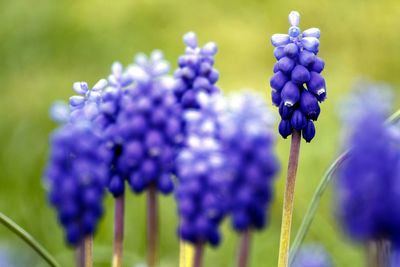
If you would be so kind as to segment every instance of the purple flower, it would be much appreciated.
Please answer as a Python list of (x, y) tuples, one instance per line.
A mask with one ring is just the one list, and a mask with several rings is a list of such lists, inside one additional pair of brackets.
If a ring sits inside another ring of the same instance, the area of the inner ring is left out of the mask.
[(186, 143), (179, 153), (177, 160), (177, 169), (178, 185), (176, 191), (176, 196), (180, 221), (178, 232), (181, 239), (194, 244), (204, 243), (209, 243), (215, 246), (220, 243), (221, 235), (218, 227), (228, 211), (227, 194), (227, 189), (230, 182), (230, 177), (222, 150), (221, 144), (218, 139), (218, 116), (221, 106), (221, 98), (217, 95), (209, 97), (204, 94), (200, 94), (201, 109), (197, 110), (191, 110), (185, 113), (187, 132)]
[(246, 93), (241, 93), (230, 96), (227, 100), (225, 111), (220, 116), (220, 123), (219, 136), (222, 146), (227, 168), (230, 172), (231, 178), (230, 189), (230, 211), (232, 218), (232, 225), (236, 231), (243, 231), (250, 228), (260, 229), (264, 228), (268, 218), (268, 209), (273, 196), (273, 181), (279, 169), (279, 164), (274, 150), (275, 142), (275, 135), (272, 129), (274, 121), (272, 113), (267, 107), (262, 97), (256, 94)]
[(185, 116), (187, 134), (186, 145), (179, 154), (177, 165), (179, 183), (176, 194), (180, 219), (179, 233), (182, 239), (193, 243), (206, 242), (217, 245), (220, 239), (218, 228), (223, 218), (230, 213), (232, 217), (233, 226), (238, 232), (250, 228), (264, 228), (267, 218), (268, 205), (272, 197), (272, 181), (279, 168), (278, 162), (273, 150), (274, 142), (274, 135), (271, 129), (273, 118), (260, 97), (252, 94), (239, 94), (226, 99), (218, 94), (210, 95), (203, 93), (198, 96), (199, 109), (186, 111)]
[(176, 82), (175, 89), (174, 91), (179, 103), (181, 103), (183, 109), (194, 108), (199, 108), (199, 104), (197, 100), (197, 95), (202, 92), (209, 94), (219, 91), (219, 90), (215, 85), (219, 78), (219, 73), (214, 67), (214, 57), (217, 52), (217, 47), (215, 43), (211, 42), (207, 43), (202, 47), (198, 46), (196, 33), (189, 32), (184, 35), (183, 40), (187, 47), (184, 55), (180, 56), (178, 62), (179, 67), (174, 74)]
[(294, 129), (302, 132), (303, 137), (308, 143), (315, 137), (315, 128), (314, 123), (318, 118), (320, 111), (319, 102), (325, 101), (326, 95), (326, 91), (325, 80), (320, 74), (324, 68), (324, 61), (318, 57), (320, 30), (316, 28), (311, 28), (306, 30), (301, 33), (299, 26), (300, 14), (293, 10), (289, 15), (290, 28), (288, 34), (274, 34), (271, 39), (272, 45), (276, 47), (274, 51), (274, 56), (278, 61), (274, 67), (274, 74), (270, 80), (272, 103), (279, 107), (279, 111), (282, 120), (279, 126), (279, 131), (282, 137), (286, 138), (291, 134)]
[(376, 89), (359, 90), (344, 109), (347, 111), (344, 117), (346, 122), (345, 126), (348, 135), (344, 147), (350, 150), (348, 159), (344, 162), (339, 171), (336, 196), (338, 204), (338, 214), (345, 232), (353, 239), (360, 242), (367, 242), (368, 240), (387, 239), (398, 246), (400, 239), (400, 210), (396, 204), (400, 202), (400, 185), (399, 181), (400, 173), (400, 134), (398, 126), (385, 124), (385, 118), (387, 117), (390, 98), (381, 87)]
[(108, 172), (110, 156), (107, 149), (103, 146), (103, 140), (97, 134), (89, 121), (84, 120), (74, 123), (67, 123), (61, 126), (52, 134), (51, 141), (51, 151), (49, 161), (45, 173), (50, 203), (56, 209), (59, 221), (65, 231), (66, 240), (69, 244), (74, 246), (78, 245), (85, 236), (94, 234), (99, 220), (103, 213), (103, 201)]
[(332, 265), (329, 255), (326, 252), (322, 246), (318, 245), (307, 245), (302, 247), (301, 247), (291, 267), (331, 267)]
[(142, 54), (137, 55), (135, 64), (129, 67), (127, 71), (131, 74), (135, 83), (132, 89), (127, 90), (120, 96), (117, 107), (119, 111), (114, 123), (108, 129), (114, 138), (113, 142), (117, 145), (119, 157), (113, 164), (113, 168), (118, 171), (118, 176), (113, 177), (110, 184), (110, 189), (115, 192), (126, 178), (132, 190), (139, 193), (152, 185), (156, 186), (160, 192), (167, 194), (173, 190), (172, 174), (174, 173), (174, 163), (178, 147), (182, 141), (180, 106), (177, 104), (173, 89), (175, 83), (173, 79), (166, 75), (169, 70), (169, 65), (160, 51), (154, 51), (149, 58)]

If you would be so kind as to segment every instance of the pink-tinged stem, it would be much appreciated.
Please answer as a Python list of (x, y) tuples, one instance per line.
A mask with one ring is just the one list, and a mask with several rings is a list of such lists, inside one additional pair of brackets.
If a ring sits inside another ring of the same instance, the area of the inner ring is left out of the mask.
[(237, 263), (237, 267), (247, 267), (248, 265), (250, 253), (251, 237), (251, 230), (247, 230), (241, 233), (240, 240), (239, 254), (238, 256)]
[(380, 240), (373, 240), (368, 242), (367, 247), (367, 259), (366, 266), (369, 267), (390, 267), (391, 254), (390, 242), (386, 240), (382, 239), (378, 239)]
[(158, 212), (157, 193), (155, 185), (151, 185), (148, 190), (147, 197), (147, 228), (148, 250), (148, 257), (147, 259), (148, 267), (155, 267), (156, 265), (157, 239), (158, 241)]
[(292, 137), (289, 160), (288, 167), (288, 171), (285, 190), (283, 207), (282, 224), (281, 228), (280, 247), (279, 254), (278, 267), (287, 267), (288, 265), (289, 248), (290, 242), (290, 237), (292, 217), (293, 212), (294, 200), (295, 185), (298, 163), (300, 147), (301, 137), (300, 132), (295, 129), (292, 133)]
[(81, 242), (77, 248), (76, 249), (76, 266), (79, 267), (84, 267), (85, 265), (85, 259), (84, 242)]
[(93, 239), (91, 235), (89, 236), (87, 236), (84, 240), (84, 249), (85, 267), (93, 267)]
[(197, 244), (195, 247), (195, 253), (194, 255), (192, 267), (202, 267), (203, 263), (204, 246), (201, 242), (201, 244)]
[(114, 250), (113, 254), (112, 267), (121, 267), (122, 265), (123, 251), (123, 247), (124, 225), (124, 204), (125, 206), (124, 194), (115, 199), (114, 223)]

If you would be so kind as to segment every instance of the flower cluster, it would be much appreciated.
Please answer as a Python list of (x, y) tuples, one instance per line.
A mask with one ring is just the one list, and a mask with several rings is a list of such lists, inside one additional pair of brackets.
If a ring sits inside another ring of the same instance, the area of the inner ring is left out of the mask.
[(270, 84), (272, 88), (272, 100), (273, 104), (279, 107), (279, 112), (282, 120), (279, 125), (279, 131), (283, 138), (287, 138), (295, 130), (302, 131), (303, 138), (309, 143), (315, 136), (315, 127), (313, 121), (317, 120), (320, 113), (319, 102), (325, 101), (326, 95), (325, 79), (320, 74), (324, 68), (324, 61), (318, 57), (320, 30), (316, 28), (310, 28), (301, 33), (299, 26), (300, 14), (293, 10), (289, 15), (290, 28), (288, 34), (274, 34), (271, 39), (272, 45), (276, 47), (274, 51), (274, 56), (278, 61), (274, 67), (274, 74), (270, 80)]
[(296, 257), (294, 263), (290, 266), (293, 267), (331, 267), (332, 265), (329, 255), (326, 252), (322, 246), (316, 245), (308, 245), (301, 247)]
[(274, 153), (275, 135), (272, 129), (274, 118), (271, 111), (266, 108), (266, 104), (261, 96), (254, 94), (247, 93), (245, 94), (235, 94), (228, 98), (225, 110), (222, 114), (220, 122), (220, 140), (223, 146), (224, 154), (231, 174), (230, 197), (230, 202), (233, 226), (235, 230), (242, 231), (250, 228), (261, 229), (265, 226), (267, 218), (268, 206), (272, 197), (273, 184), (274, 178), (279, 168), (278, 161)]
[(206, 43), (203, 47), (198, 47), (197, 38), (196, 34), (192, 32), (188, 32), (183, 38), (184, 43), (187, 45), (185, 54), (179, 57), (178, 63), (179, 67), (174, 74), (176, 82), (175, 89), (175, 94), (179, 103), (181, 103), (183, 109), (199, 108), (199, 104), (197, 100), (197, 96), (200, 92), (211, 94), (220, 90), (215, 85), (219, 78), (219, 72), (213, 67), (214, 63), (214, 57), (217, 52), (217, 47), (215, 43), (211, 42)]
[(200, 110), (192, 110), (185, 113), (187, 129), (187, 137), (185, 147), (180, 151), (177, 161), (177, 171), (179, 182), (176, 191), (176, 196), (178, 207), (178, 212), (180, 216), (179, 235), (182, 239), (195, 244), (207, 242), (215, 246), (219, 244), (220, 240), (219, 225), (228, 211), (227, 194), (226, 190), (230, 182), (228, 170), (222, 152), (221, 144), (218, 140), (218, 124), (217, 119), (220, 107), (220, 99), (218, 95), (208, 97), (203, 94), (199, 94), (200, 101), (208, 101), (202, 105)]
[(350, 150), (348, 158), (340, 167), (337, 188), (338, 212), (342, 225), (351, 238), (357, 241), (366, 242), (370, 240), (387, 239), (393, 242), (395, 246), (399, 246), (400, 236), (398, 229), (400, 222), (400, 210), (395, 203), (399, 203), (400, 199), (399, 189), (400, 185), (399, 179), (400, 175), (400, 132), (397, 126), (385, 124), (388, 109), (386, 99), (382, 97), (384, 94), (382, 89), (376, 90), (370, 90), (359, 91), (355, 101), (351, 101), (348, 109), (350, 112), (346, 118), (350, 125), (346, 125), (346, 129), (350, 128), (349, 135), (346, 141), (345, 148)]
[(57, 210), (59, 221), (65, 229), (67, 242), (71, 245), (76, 246), (86, 236), (94, 233), (98, 222), (103, 212), (103, 200), (107, 178), (110, 155), (103, 145), (102, 139), (96, 134), (88, 121), (81, 121), (74, 123), (68, 123), (62, 126), (53, 133), (51, 140), (52, 147), (50, 157), (46, 171), (46, 182), (49, 192), (49, 200), (53, 207)]
[(227, 214), (232, 214), (233, 227), (239, 232), (251, 228), (261, 229), (265, 226), (267, 208), (272, 196), (272, 181), (279, 168), (277, 159), (273, 152), (274, 140), (274, 133), (270, 130), (273, 122), (272, 116), (259, 96), (250, 94), (238, 94), (226, 99), (217, 93), (211, 96), (201, 93), (198, 98), (200, 109), (185, 112), (187, 135), (187, 141), (178, 158), (178, 172), (179, 184), (176, 194), (181, 221), (179, 231), (180, 237), (193, 243), (208, 242), (217, 246), (219, 239), (218, 228), (221, 221)]
[(172, 175), (174, 171), (174, 162), (178, 147), (182, 141), (180, 107), (177, 103), (173, 90), (174, 80), (166, 75), (170, 67), (160, 51), (154, 51), (150, 58), (140, 54), (136, 59), (136, 64), (128, 69), (135, 82), (134, 88), (121, 96), (119, 103), (119, 111), (112, 136), (120, 140), (122, 144), (119, 160), (116, 166), (122, 174), (121, 178), (127, 177), (129, 184), (133, 191), (140, 193), (149, 186), (156, 186), (160, 192), (167, 194), (173, 190)]

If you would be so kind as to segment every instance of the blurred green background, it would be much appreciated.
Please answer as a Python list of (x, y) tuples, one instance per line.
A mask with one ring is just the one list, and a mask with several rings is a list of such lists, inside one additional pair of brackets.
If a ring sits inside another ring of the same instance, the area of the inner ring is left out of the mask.
[[(328, 100), (322, 106), (322, 113), (317, 124), (317, 136), (311, 144), (302, 143), (295, 207), (293, 236), (297, 229), (314, 190), (324, 171), (339, 152), (340, 125), (336, 115), (338, 102), (345, 97), (355, 78), (364, 77), (388, 82), (395, 88), (400, 88), (400, 2), (396, 0), (377, 1), (369, 0), (272, 1), (250, 0), (172, 0), (168, 1), (144, 0), (118, 0), (114, 1), (94, 0), (0, 0), (0, 78), (1, 84), (0, 107), (0, 211), (8, 215), (27, 230), (48, 248), (64, 266), (72, 266), (73, 251), (66, 247), (53, 210), (48, 206), (41, 178), (48, 151), (48, 135), (57, 126), (48, 118), (48, 108), (55, 99), (66, 99), (72, 94), (71, 86), (74, 81), (85, 80), (91, 84), (108, 75), (111, 63), (116, 60), (130, 64), (134, 54), (141, 51), (148, 52), (156, 48), (161, 48), (175, 69), (178, 55), (183, 53), (182, 35), (189, 30), (197, 32), (201, 43), (212, 40), (218, 43), (217, 67), (221, 74), (219, 85), (225, 93), (245, 88), (255, 88), (269, 98), (269, 80), (274, 62), (269, 38), (274, 33), (288, 31), (287, 14), (294, 9), (302, 13), (301, 28), (318, 27), (322, 30), (320, 56), (326, 60), (325, 76), (328, 88)], [(362, 248), (352, 245), (342, 234), (334, 218), (331, 191), (325, 195), (306, 241), (322, 243), (331, 255), (336, 266), (363, 266)], [(282, 164), (282, 171), (276, 186), (276, 197), (271, 211), (269, 228), (255, 236), (252, 248), (251, 267), (275, 266), (277, 261), (283, 189), (290, 141), (279, 138), (278, 151)], [(144, 197), (130, 195), (127, 200), (125, 267), (143, 262), (145, 254)], [(175, 231), (177, 221), (173, 196), (161, 201), (161, 216), (160, 266), (178, 266), (178, 242)], [(110, 266), (112, 239), (112, 200), (107, 197), (108, 210), (95, 239), (96, 266)], [(207, 249), (205, 267), (220, 267), (233, 266), (238, 239), (224, 223), (224, 241), (218, 250)], [(0, 226), (0, 245), (11, 247), (29, 260), (28, 266), (46, 266), (35, 254), (13, 235)]]

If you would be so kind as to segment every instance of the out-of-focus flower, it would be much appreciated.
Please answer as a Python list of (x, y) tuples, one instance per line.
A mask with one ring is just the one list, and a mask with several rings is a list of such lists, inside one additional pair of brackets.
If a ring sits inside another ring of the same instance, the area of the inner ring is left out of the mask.
[(197, 37), (194, 32), (189, 32), (184, 35), (183, 40), (187, 47), (184, 55), (180, 56), (178, 62), (179, 67), (174, 74), (176, 82), (174, 91), (178, 101), (182, 105), (183, 109), (199, 108), (199, 104), (197, 99), (197, 95), (202, 92), (203, 93), (211, 94), (220, 90), (215, 85), (219, 78), (219, 72), (213, 67), (215, 54), (217, 53), (217, 47), (215, 43), (211, 42), (206, 43), (203, 47), (198, 47)]
[(322, 246), (318, 245), (306, 245), (302, 247), (301, 247), (291, 267), (331, 267), (332, 265), (331, 261), (329, 256)]
[(230, 202), (233, 226), (235, 230), (240, 231), (253, 228), (260, 229), (264, 227), (267, 219), (268, 207), (273, 195), (273, 184), (274, 178), (279, 169), (279, 164), (274, 150), (275, 140), (275, 135), (272, 129), (274, 121), (272, 113), (267, 107), (262, 96), (256, 94), (246, 93), (240, 93), (230, 96), (227, 100), (226, 108), (221, 115), (220, 122), (220, 130), (219, 137), (223, 147), (223, 151), (226, 161), (226, 165), (230, 171), (231, 176), (230, 193)]
[(99, 220), (103, 213), (103, 200), (107, 179), (110, 156), (107, 150), (103, 145), (103, 141), (97, 134), (89, 121), (84, 120), (74, 123), (67, 123), (59, 128), (52, 134), (51, 141), (51, 151), (49, 160), (45, 174), (50, 203), (56, 210), (58, 214), (58, 218), (65, 231), (66, 240), (70, 245), (77, 246), (85, 236), (94, 234)]
[(385, 119), (388, 114), (387, 94), (380, 88), (358, 90), (350, 101), (351, 107), (347, 107), (348, 113), (345, 126), (348, 136), (345, 141), (345, 148), (350, 150), (348, 158), (340, 168), (337, 186), (338, 215), (346, 233), (353, 239), (360, 242), (365, 242), (372, 240), (386, 239), (398, 246), (400, 239), (400, 208), (395, 204), (400, 202), (400, 138), (398, 126), (385, 124)]
[(220, 143), (218, 139), (218, 121), (217, 121), (221, 100), (217, 94), (210, 98), (204, 95), (204, 102), (200, 110), (191, 110), (185, 114), (188, 132), (185, 147), (180, 151), (177, 161), (177, 175), (179, 180), (176, 195), (180, 219), (180, 223), (178, 232), (180, 237), (186, 241), (195, 244), (209, 243), (215, 246), (219, 244), (221, 238), (219, 230), (219, 225), (226, 214), (228, 210), (227, 195), (230, 178)]
[(283, 138), (287, 138), (295, 130), (302, 131), (303, 138), (309, 143), (315, 136), (315, 127), (313, 121), (317, 120), (320, 113), (320, 108), (318, 102), (324, 101), (326, 97), (326, 91), (325, 80), (320, 74), (324, 68), (325, 63), (321, 58), (317, 57), (319, 50), (319, 44), (320, 30), (316, 28), (311, 28), (301, 32), (299, 26), (300, 14), (293, 10), (289, 15), (289, 20), (290, 26), (288, 34), (274, 34), (271, 39), (272, 45), (276, 47), (274, 51), (274, 56), (278, 61), (274, 67), (274, 74), (270, 80), (270, 84), (272, 88), (272, 103), (278, 107), (281, 118), (282, 119), (279, 126), (279, 131)]
[(202, 93), (198, 98), (200, 109), (196, 110), (190, 110), (185, 113), (187, 136), (186, 145), (179, 154), (177, 166), (179, 182), (176, 194), (180, 219), (179, 233), (182, 239), (193, 243), (206, 242), (217, 245), (220, 239), (218, 228), (221, 221), (228, 213), (232, 213), (233, 226), (238, 232), (251, 228), (263, 228), (266, 222), (268, 206), (272, 196), (272, 180), (279, 168), (273, 149), (275, 137), (271, 128), (273, 121), (272, 113), (266, 109), (265, 104), (258, 95), (246, 94), (238, 94), (226, 99), (219, 94), (209, 95)]
[(173, 92), (174, 80), (166, 75), (169, 70), (169, 65), (160, 51), (154, 51), (149, 58), (141, 54), (135, 58), (137, 63), (128, 68), (135, 82), (134, 88), (127, 91), (121, 98), (119, 104), (119, 112), (114, 126), (112, 135), (118, 138), (114, 141), (121, 144), (120, 157), (114, 165), (119, 171), (120, 175), (113, 177), (109, 187), (113, 187), (113, 183), (118, 185), (123, 178), (127, 177), (129, 184), (133, 191), (140, 193), (151, 185), (156, 186), (160, 192), (167, 194), (173, 190), (172, 175), (175, 167), (174, 162), (178, 147), (183, 139), (181, 129), (181, 108), (177, 103)]

